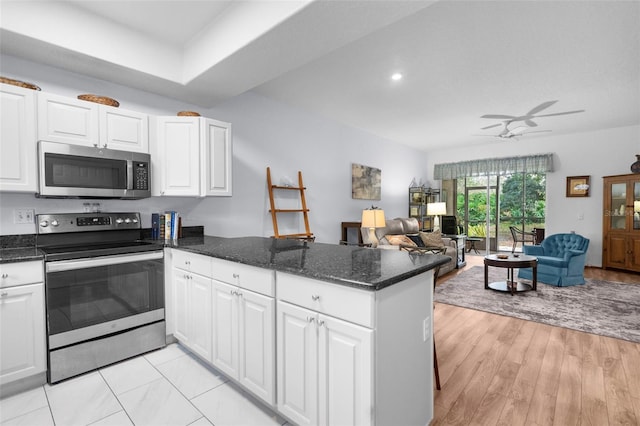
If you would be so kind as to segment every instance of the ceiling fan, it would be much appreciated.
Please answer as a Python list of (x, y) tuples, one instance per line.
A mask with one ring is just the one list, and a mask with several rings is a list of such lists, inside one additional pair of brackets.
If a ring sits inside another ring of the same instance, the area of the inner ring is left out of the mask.
[(481, 116), (481, 118), (496, 119), (502, 120), (502, 122), (481, 128), (484, 130), (496, 127), (501, 125), (508, 126), (511, 122), (522, 121), (529, 127), (537, 127), (537, 124), (531, 119), (535, 118), (564, 115), (583, 112), (586, 110), (578, 110), (547, 114), (537, 115), (540, 112), (550, 107), (559, 101), (555, 100), (545, 102), (533, 108), (527, 113), (525, 115), (519, 116), (496, 114), (489, 114)]
[[(530, 128), (526, 126), (519, 126), (513, 129), (509, 129), (508, 126), (511, 123), (506, 121), (497, 125), (503, 125), (503, 130), (499, 134), (495, 135), (473, 135), (476, 136), (490, 136), (502, 139), (509, 139), (513, 138), (518, 140), (517, 136), (521, 136), (532, 133), (542, 133), (551, 132), (551, 130), (542, 130), (526, 131)], [(495, 127), (494, 125), (489, 127)]]

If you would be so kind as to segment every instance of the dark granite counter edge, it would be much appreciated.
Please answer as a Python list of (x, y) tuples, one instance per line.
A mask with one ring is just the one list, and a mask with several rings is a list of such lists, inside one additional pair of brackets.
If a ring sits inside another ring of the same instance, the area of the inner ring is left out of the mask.
[(298, 268), (284, 267), (272, 264), (259, 263), (236, 257), (213, 252), (211, 250), (186, 246), (175, 246), (171, 244), (167, 244), (164, 246), (203, 255), (219, 259), (280, 272), (284, 272), (304, 277), (362, 289), (370, 291), (377, 291), (397, 283), (431, 270), (450, 261), (450, 257), (439, 255), (430, 255), (432, 262), (386, 279), (375, 283), (364, 283), (335, 276), (326, 274), (313, 274)]

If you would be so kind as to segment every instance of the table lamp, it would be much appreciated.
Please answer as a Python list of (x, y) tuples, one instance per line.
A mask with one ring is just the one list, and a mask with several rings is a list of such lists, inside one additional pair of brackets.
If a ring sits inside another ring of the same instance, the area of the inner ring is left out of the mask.
[(383, 210), (372, 207), (371, 209), (367, 209), (362, 211), (361, 226), (369, 229), (369, 238), (371, 242), (371, 246), (375, 248), (378, 246), (378, 240), (375, 234), (375, 229), (380, 228), (386, 226), (386, 223)]
[(442, 215), (446, 215), (446, 202), (438, 202), (434, 203), (427, 203), (427, 216), (434, 216), (434, 223), (433, 230), (435, 231), (440, 229), (439, 216)]

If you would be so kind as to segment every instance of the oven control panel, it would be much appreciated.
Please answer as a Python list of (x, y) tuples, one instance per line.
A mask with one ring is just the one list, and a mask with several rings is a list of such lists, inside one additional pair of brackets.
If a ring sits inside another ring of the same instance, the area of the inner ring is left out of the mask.
[(141, 229), (140, 213), (57, 213), (55, 214), (42, 214), (36, 215), (37, 231), (38, 234), (81, 232), (112, 230)]

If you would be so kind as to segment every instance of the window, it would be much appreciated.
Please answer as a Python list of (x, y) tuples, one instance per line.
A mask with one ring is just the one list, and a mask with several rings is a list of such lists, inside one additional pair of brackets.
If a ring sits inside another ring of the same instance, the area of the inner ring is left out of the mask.
[[(439, 164), (434, 167), (434, 178), (439, 179), (455, 179), (456, 197), (456, 215), (466, 234), (471, 237), (485, 238), (485, 242), (476, 245), (484, 248), (488, 240), (490, 250), (494, 251), (498, 250), (511, 251), (513, 241), (509, 227), (515, 226), (526, 231), (544, 227), (546, 199), (546, 172), (552, 171), (552, 154), (542, 154), (531, 156), (476, 160), (457, 163)], [(516, 250), (522, 250), (519, 245)]]

